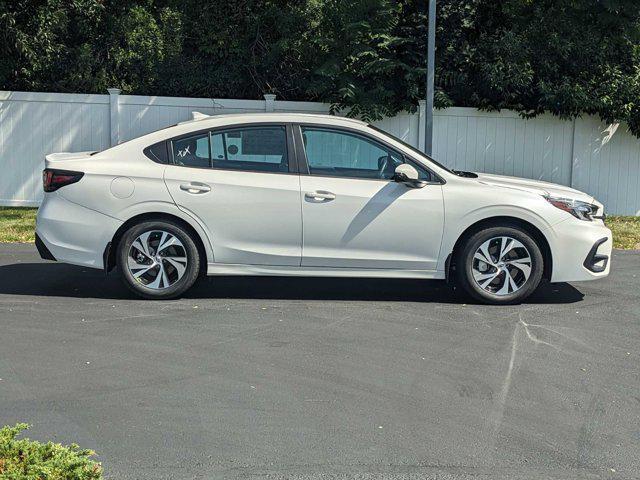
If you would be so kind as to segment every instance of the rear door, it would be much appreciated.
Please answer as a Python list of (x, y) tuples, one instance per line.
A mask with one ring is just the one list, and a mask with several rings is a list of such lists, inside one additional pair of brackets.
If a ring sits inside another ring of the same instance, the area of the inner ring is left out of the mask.
[(263, 124), (217, 129), (180, 137), (169, 142), (171, 163), (165, 170), (165, 182), (176, 204), (199, 219), (209, 231), (216, 263), (294, 266), (300, 266), (302, 228), (299, 178), (297, 173), (287, 125), (280, 124)]
[[(443, 230), (444, 216), (442, 186), (432, 173), (368, 135), (349, 130), (303, 125), (297, 134), (304, 149), (301, 155), (309, 172), (300, 176), (303, 219), (303, 266), (315, 267), (436, 270)], [(406, 161), (418, 169), (422, 180), (429, 182), (424, 188), (410, 188), (393, 180), (395, 167)]]

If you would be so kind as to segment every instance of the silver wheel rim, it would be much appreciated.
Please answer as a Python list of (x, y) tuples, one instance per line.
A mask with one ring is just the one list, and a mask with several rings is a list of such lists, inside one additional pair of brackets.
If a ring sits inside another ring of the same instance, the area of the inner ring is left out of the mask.
[(152, 230), (143, 233), (137, 237), (130, 247), (127, 260), (128, 270), (136, 281), (148, 288), (158, 290), (169, 288), (176, 283), (183, 277), (187, 267), (188, 261), (185, 247), (175, 235), (162, 230)]
[(531, 256), (527, 248), (519, 241), (509, 236), (493, 237), (482, 243), (475, 253), (473, 259), (472, 272), (475, 283), (486, 292), (498, 296), (510, 295), (520, 290), (527, 282), (531, 274), (532, 266)]

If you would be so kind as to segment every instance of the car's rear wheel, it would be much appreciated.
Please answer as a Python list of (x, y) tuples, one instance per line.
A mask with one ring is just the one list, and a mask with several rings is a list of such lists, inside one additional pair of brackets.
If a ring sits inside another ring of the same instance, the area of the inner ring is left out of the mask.
[(478, 231), (464, 241), (456, 256), (456, 270), (459, 283), (471, 296), (480, 301), (493, 304), (511, 304), (521, 302), (534, 292), (543, 277), (544, 261), (540, 248), (533, 237), (526, 231), (514, 226), (497, 226)]
[(139, 296), (149, 299), (167, 299), (179, 296), (192, 286), (198, 277), (200, 262), (198, 250), (189, 233), (179, 224), (164, 220), (146, 221), (131, 227), (124, 234), (118, 246), (117, 259), (119, 269), (125, 285)]

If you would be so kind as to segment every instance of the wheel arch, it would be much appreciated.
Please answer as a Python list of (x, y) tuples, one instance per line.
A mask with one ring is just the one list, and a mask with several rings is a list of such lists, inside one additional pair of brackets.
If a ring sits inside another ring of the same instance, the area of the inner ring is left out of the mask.
[(120, 242), (125, 232), (131, 227), (144, 221), (157, 220), (167, 220), (178, 224), (184, 228), (191, 235), (198, 250), (200, 258), (200, 272), (206, 275), (208, 259), (208, 251), (205, 242), (201, 234), (196, 227), (182, 217), (166, 212), (145, 212), (133, 216), (126, 220), (116, 231), (113, 236), (111, 241), (106, 247), (104, 254), (104, 268), (106, 273), (110, 271), (116, 266), (116, 253)]
[(520, 218), (511, 216), (495, 216), (479, 220), (467, 227), (458, 237), (453, 247), (446, 260), (445, 267), (445, 274), (447, 279), (451, 278), (452, 269), (455, 269), (454, 259), (457, 252), (461, 247), (465, 240), (475, 233), (486, 228), (500, 226), (513, 226), (521, 228), (531, 235), (540, 248), (543, 256), (544, 263), (543, 278), (549, 281), (551, 278), (553, 270), (553, 258), (551, 248), (548, 240), (542, 231), (532, 223)]

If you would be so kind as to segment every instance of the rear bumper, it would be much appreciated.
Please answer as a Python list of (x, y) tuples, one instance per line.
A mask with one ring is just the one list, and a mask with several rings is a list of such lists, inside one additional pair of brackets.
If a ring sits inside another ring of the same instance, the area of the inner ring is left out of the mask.
[(568, 220), (554, 226), (550, 231), (553, 242), (550, 241), (552, 251), (553, 263), (552, 282), (579, 281), (594, 280), (605, 277), (609, 274), (612, 249), (612, 233), (602, 222), (587, 222), (576, 220)]
[(53, 255), (49, 250), (37, 233), (35, 235), (35, 245), (41, 258), (47, 260), (56, 261), (56, 259)]
[(71, 202), (54, 192), (46, 194), (42, 204), (39, 209), (36, 224), (36, 246), (42, 258), (78, 265), (102, 269), (104, 262), (103, 256), (106, 246), (112, 239), (114, 234), (122, 223), (121, 221)]

